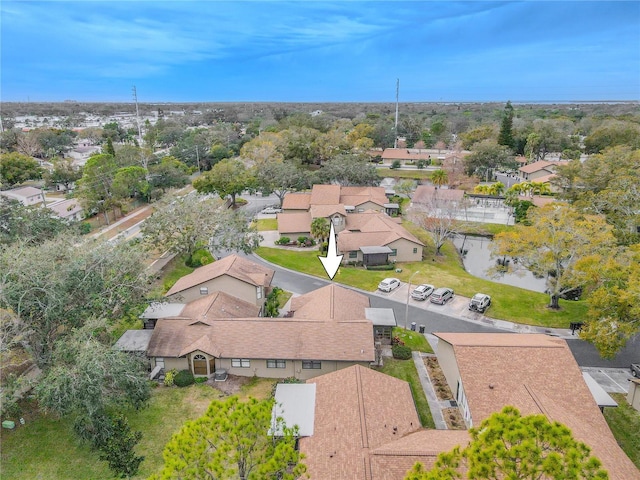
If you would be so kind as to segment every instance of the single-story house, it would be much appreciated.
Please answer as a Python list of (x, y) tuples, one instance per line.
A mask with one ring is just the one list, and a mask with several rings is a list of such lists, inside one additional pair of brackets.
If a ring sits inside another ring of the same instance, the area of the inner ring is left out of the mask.
[[(299, 440), (300, 451), (304, 454), (307, 472), (312, 479), (402, 480), (418, 460), (428, 468), (432, 468), (439, 452), (468, 443), (470, 437), (466, 431), (422, 430), (408, 383), (362, 366), (354, 366), (307, 380), (306, 385), (291, 385), (292, 390), (303, 389), (311, 385), (315, 386), (314, 395), (303, 397), (307, 402), (314, 401), (315, 405), (305, 410), (314, 414), (314, 419), (297, 420), (302, 424), (311, 426)], [(287, 404), (284, 403), (283, 417), (287, 419)]]
[(366, 366), (375, 360), (373, 336), (371, 322), (367, 320), (346, 322), (297, 320), (289, 318), (248, 318), (203, 320), (163, 318), (157, 321), (147, 351), (153, 369), (160, 367), (166, 371), (172, 369), (190, 369), (195, 375), (212, 376), (218, 369), (234, 375), (279, 378), (294, 377), (300, 379), (305, 379), (358, 364)]
[(558, 421), (571, 429), (574, 437), (588, 445), (596, 457), (600, 459), (612, 480), (625, 480), (640, 477), (639, 471), (619, 446), (607, 424), (565, 340), (541, 334), (481, 333), (434, 333), (438, 339), (437, 354), (440, 366), (453, 393), (467, 426), (477, 426), (486, 418), (508, 405), (518, 408), (523, 415), (543, 414), (552, 421)]
[(39, 188), (29, 186), (0, 191), (0, 195), (10, 199), (19, 200), (23, 205), (28, 206), (41, 205), (45, 200), (45, 196), (43, 191)]
[(77, 199), (67, 199), (46, 205), (48, 208), (53, 211), (56, 216), (64, 220), (71, 221), (81, 221), (84, 217), (84, 210), (80, 203)]
[(337, 246), (339, 253), (343, 254), (343, 263), (356, 262), (361, 262), (365, 265), (375, 265), (386, 264), (393, 261), (402, 262), (421, 261), (424, 244), (392, 218), (385, 214), (373, 212), (366, 212), (361, 214), (352, 214), (347, 217), (346, 228), (337, 235)]
[(212, 263), (198, 268), (190, 274), (179, 279), (164, 296), (171, 302), (178, 302), (187, 303), (216, 291), (224, 292), (247, 302), (263, 307), (275, 271), (234, 254), (218, 260)]

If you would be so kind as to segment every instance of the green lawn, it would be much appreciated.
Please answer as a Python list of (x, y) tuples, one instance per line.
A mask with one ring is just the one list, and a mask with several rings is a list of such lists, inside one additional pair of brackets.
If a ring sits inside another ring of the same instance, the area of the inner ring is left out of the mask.
[(277, 230), (277, 218), (267, 218), (261, 219), (253, 220), (252, 225), (256, 227), (258, 231), (270, 231)]
[(163, 282), (162, 287), (163, 289), (162, 294), (166, 293), (180, 278), (193, 272), (195, 269), (185, 264), (186, 256), (177, 256), (168, 263), (163, 270)]
[(640, 469), (640, 413), (631, 407), (627, 401), (625, 394), (610, 394), (618, 404), (618, 407), (605, 409), (604, 415), (618, 443), (635, 465)]
[[(85, 445), (81, 445), (72, 434), (72, 422), (68, 419), (60, 420), (49, 416), (36, 414), (24, 427), (19, 426), (13, 431), (2, 429), (2, 478), (15, 480), (50, 479), (72, 480), (101, 479), (113, 478), (105, 462), (99, 461), (97, 452), (92, 451)], [(184, 388), (173, 388), (160, 387), (154, 389), (149, 407), (138, 411), (128, 411), (127, 416), (132, 428), (143, 432), (143, 438), (136, 448), (136, 453), (146, 456), (135, 479), (145, 479), (162, 467), (162, 453), (164, 446), (186, 421), (198, 418), (203, 414), (211, 401), (222, 396), (219, 391), (207, 385), (200, 384)], [(252, 396), (262, 398), (271, 393), (272, 379), (257, 379), (241, 390), (240, 397)]]
[(426, 339), (424, 335), (415, 332), (410, 330), (406, 330), (403, 328), (397, 327), (393, 329), (393, 337), (397, 336), (400, 340), (404, 342), (405, 346), (410, 347), (412, 351), (416, 351), (430, 353), (434, 353), (430, 345)]
[[(425, 261), (397, 264), (403, 272), (385, 271), (369, 271), (359, 267), (342, 266), (334, 278), (336, 282), (373, 292), (384, 277), (394, 276), (407, 283), (414, 272), (420, 271), (413, 279), (413, 284), (427, 283), (453, 288), (456, 293), (468, 297), (478, 292), (483, 292), (492, 296), (492, 307), (485, 313), (489, 317), (550, 328), (568, 328), (571, 321), (579, 321), (584, 318), (587, 308), (586, 301), (561, 301), (561, 310), (554, 311), (547, 308), (548, 296), (544, 294), (506, 285), (475, 277), (465, 271), (458, 253), (452, 243), (448, 243), (441, 249), (442, 255), (435, 256), (431, 240), (427, 234), (409, 222), (402, 222), (405, 227), (425, 243)], [(327, 276), (319, 260), (317, 250), (299, 252), (273, 248), (261, 247), (255, 252), (266, 260), (278, 265), (325, 279)]]
[(409, 170), (405, 170), (386, 168), (377, 168), (377, 173), (381, 178), (390, 177), (395, 178), (410, 179), (414, 179), (418, 180), (430, 178), (432, 172), (427, 170), (421, 169)]
[(384, 367), (375, 369), (396, 378), (407, 381), (410, 385), (416, 407), (422, 426), (426, 428), (435, 428), (435, 424), (433, 420), (427, 400), (421, 385), (415, 365), (412, 359), (406, 360), (398, 360), (391, 358), (384, 358)]

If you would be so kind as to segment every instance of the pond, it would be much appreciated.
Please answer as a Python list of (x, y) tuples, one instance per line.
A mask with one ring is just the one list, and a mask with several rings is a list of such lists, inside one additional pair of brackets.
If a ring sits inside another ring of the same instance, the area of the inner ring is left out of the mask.
[(456, 235), (453, 242), (459, 252), (462, 247), (468, 252), (463, 257), (463, 263), (466, 271), (477, 277), (534, 291), (540, 292), (544, 292), (546, 288), (546, 283), (544, 278), (537, 278), (530, 272), (526, 270), (522, 270), (518, 272), (500, 274), (497, 276), (491, 274), (490, 269), (497, 265), (497, 258), (492, 257), (491, 252), (492, 239), (485, 237)]

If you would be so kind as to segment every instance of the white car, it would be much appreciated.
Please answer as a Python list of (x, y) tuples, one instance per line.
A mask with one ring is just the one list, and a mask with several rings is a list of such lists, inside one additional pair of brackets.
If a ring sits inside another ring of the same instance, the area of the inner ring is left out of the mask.
[(422, 301), (427, 299), (433, 292), (435, 288), (433, 285), (426, 284), (422, 284), (417, 287), (411, 292), (411, 298)]
[(280, 208), (272, 207), (267, 207), (260, 212), (260, 213), (265, 214), (274, 214), (281, 213), (282, 210)]
[(395, 278), (386, 278), (380, 282), (378, 286), (378, 289), (384, 292), (390, 292), (400, 286), (400, 282), (399, 279)]

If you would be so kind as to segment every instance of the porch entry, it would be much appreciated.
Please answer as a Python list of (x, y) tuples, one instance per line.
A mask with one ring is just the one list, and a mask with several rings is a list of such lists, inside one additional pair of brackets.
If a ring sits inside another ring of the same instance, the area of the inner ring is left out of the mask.
[(214, 373), (215, 369), (215, 360), (213, 357), (208, 360), (204, 355), (200, 354), (193, 355), (192, 361), (193, 375), (210, 375)]

